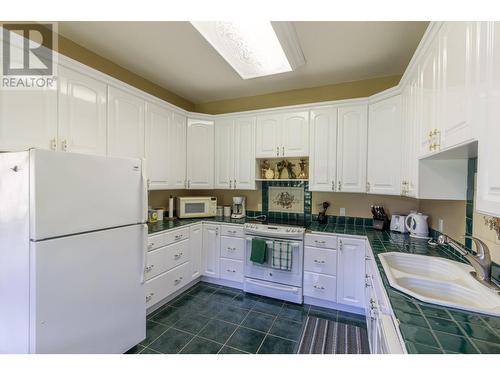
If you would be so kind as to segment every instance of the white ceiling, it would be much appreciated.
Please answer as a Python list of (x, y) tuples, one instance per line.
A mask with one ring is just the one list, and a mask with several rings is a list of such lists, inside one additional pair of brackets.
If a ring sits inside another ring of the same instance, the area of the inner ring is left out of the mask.
[(192, 26), (189, 22), (61, 22), (58, 29), (61, 34), (79, 44), (145, 78), (195, 103), (234, 98), (378, 77), (403, 73), (427, 26), (428, 22), (293, 22), (307, 63), (293, 72), (247, 80), (243, 80)]

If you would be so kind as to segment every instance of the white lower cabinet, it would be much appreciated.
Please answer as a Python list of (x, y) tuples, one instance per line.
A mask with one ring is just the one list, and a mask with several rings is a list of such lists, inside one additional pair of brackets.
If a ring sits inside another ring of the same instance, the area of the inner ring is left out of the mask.
[(244, 260), (245, 252), (245, 239), (243, 238), (221, 236), (220, 255), (221, 258), (226, 258), (238, 260)]
[(366, 240), (364, 239), (341, 237), (338, 243), (338, 261), (337, 284), (337, 303), (356, 307), (364, 307), (364, 293), (365, 265), (365, 252)]
[(191, 271), (191, 280), (196, 279), (201, 276), (202, 272), (202, 247), (203, 241), (202, 224), (198, 224), (190, 227), (189, 230), (189, 240)]
[(220, 225), (205, 223), (203, 225), (203, 236), (202, 259), (202, 271), (203, 276), (206, 276), (214, 278), (219, 278), (220, 249)]
[(244, 276), (243, 274), (244, 270), (244, 262), (240, 260), (229, 259), (225, 258), (220, 258), (220, 279), (242, 283)]
[(304, 283), (303, 290), (304, 296), (306, 296), (328, 301), (332, 302), (336, 302), (337, 298), (337, 281), (335, 276), (326, 275), (312, 272), (304, 271)]
[(149, 279), (165, 271), (173, 268), (189, 260), (190, 258), (190, 251), (189, 240), (184, 240), (184, 241), (170, 245), (148, 252), (145, 270), (145, 278)]
[(146, 309), (161, 301), (173, 293), (187, 284), (190, 280), (190, 276), (191, 268), (189, 262), (186, 262), (145, 282), (146, 296)]

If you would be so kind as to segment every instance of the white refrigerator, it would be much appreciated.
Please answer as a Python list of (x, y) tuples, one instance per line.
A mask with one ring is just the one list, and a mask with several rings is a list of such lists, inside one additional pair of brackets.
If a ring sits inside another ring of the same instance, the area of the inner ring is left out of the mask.
[(144, 269), (147, 235), (147, 189), (141, 160), (76, 154), (32, 149), (24, 152), (0, 153), (0, 353), (123, 353), (145, 338), (146, 313), (144, 283)]

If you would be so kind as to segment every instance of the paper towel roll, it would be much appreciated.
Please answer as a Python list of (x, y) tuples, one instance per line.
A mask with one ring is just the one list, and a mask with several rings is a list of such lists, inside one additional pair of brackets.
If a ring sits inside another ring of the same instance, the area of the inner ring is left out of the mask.
[(173, 218), (174, 206), (173, 198), (172, 195), (169, 199), (169, 218), (171, 219)]

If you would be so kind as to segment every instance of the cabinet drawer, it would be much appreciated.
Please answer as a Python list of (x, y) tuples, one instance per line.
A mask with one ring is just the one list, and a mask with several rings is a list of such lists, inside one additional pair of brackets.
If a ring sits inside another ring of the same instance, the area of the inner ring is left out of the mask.
[(158, 235), (154, 235), (148, 236), (148, 251), (150, 251), (161, 247), (165, 245), (165, 238), (164, 234), (156, 234)]
[(321, 248), (337, 249), (337, 236), (323, 235), (310, 234), (306, 234), (305, 239), (305, 246), (309, 246)]
[(337, 250), (328, 249), (324, 249), (306, 246), (304, 252), (304, 270), (312, 272), (321, 273), (333, 276), (337, 275)]
[(220, 261), (220, 278), (223, 279), (238, 282), (243, 282), (243, 273), (244, 265), (243, 261), (231, 259), (221, 258)]
[(244, 232), (243, 227), (239, 226), (234, 226), (222, 225), (221, 230), (222, 236), (226, 236), (239, 237), (243, 238), (244, 236)]
[(145, 270), (145, 276), (146, 280), (156, 276), (177, 266), (189, 260), (190, 256), (189, 240), (185, 240), (178, 243), (173, 244), (148, 252)]
[(304, 271), (304, 295), (307, 296), (329, 301), (336, 302), (337, 298), (337, 281), (335, 276), (331, 276), (310, 272)]
[(189, 238), (189, 228), (185, 228), (181, 229), (165, 233), (165, 245), (167, 245), (181, 241)]
[(233, 237), (228, 237), (222, 236), (221, 239), (220, 257), (227, 258), (239, 260), (244, 260), (245, 248), (245, 239), (241, 238)]
[(161, 274), (145, 282), (146, 296), (146, 307), (148, 308), (161, 301), (189, 282), (190, 264), (187, 262), (167, 272)]

